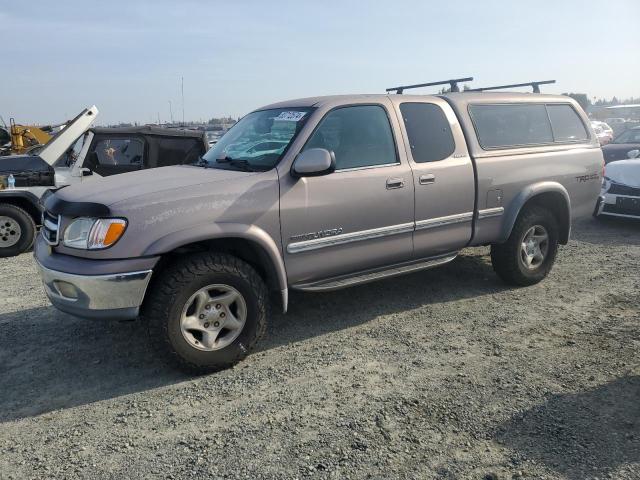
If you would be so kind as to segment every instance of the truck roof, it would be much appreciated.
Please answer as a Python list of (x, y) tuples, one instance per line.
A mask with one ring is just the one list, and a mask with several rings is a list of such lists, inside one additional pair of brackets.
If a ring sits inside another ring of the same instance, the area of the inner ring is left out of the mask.
[(153, 126), (136, 126), (132, 127), (95, 127), (90, 130), (96, 134), (116, 135), (120, 134), (124, 135), (139, 134), (161, 136), (202, 138), (205, 133), (203, 131), (193, 130), (188, 130), (173, 128), (168, 128)]
[(384, 98), (405, 99), (423, 99), (439, 97), (448, 99), (451, 103), (458, 104), (483, 103), (487, 102), (492, 103), (523, 103), (527, 102), (544, 103), (561, 103), (574, 102), (570, 97), (562, 95), (554, 95), (534, 93), (504, 92), (458, 92), (454, 93), (425, 95), (395, 94), (366, 94), (340, 95), (309, 97), (289, 100), (275, 103), (262, 107), (258, 110), (277, 108), (301, 108), (316, 107), (331, 103), (338, 103), (361, 102), (365, 100), (378, 101)]

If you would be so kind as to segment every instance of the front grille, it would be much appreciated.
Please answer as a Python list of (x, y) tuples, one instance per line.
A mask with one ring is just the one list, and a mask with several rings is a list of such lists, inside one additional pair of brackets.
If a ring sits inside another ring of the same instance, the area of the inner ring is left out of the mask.
[(625, 215), (640, 216), (640, 199), (631, 198), (623, 197), (618, 197), (616, 203), (617, 204), (605, 204), (603, 208), (603, 213), (621, 214)]
[(616, 183), (612, 183), (607, 193), (619, 195), (637, 196), (640, 197), (640, 187), (634, 187), (620, 184)]
[(42, 234), (45, 240), (51, 245), (57, 245), (59, 240), (59, 233), (60, 217), (45, 211), (43, 214), (42, 225)]

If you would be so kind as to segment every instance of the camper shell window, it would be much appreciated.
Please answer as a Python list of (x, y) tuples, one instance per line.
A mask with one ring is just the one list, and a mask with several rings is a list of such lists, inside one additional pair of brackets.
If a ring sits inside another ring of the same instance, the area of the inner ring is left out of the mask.
[(473, 123), (480, 146), (486, 150), (491, 149), (514, 148), (532, 146), (541, 146), (588, 141), (589, 136), (583, 122), (571, 104), (518, 103), (510, 104), (475, 104), (469, 105), (469, 113)]

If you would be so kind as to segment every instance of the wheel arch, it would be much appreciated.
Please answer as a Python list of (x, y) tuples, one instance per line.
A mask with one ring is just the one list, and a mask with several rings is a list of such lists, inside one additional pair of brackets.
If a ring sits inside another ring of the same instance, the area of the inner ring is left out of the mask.
[(505, 242), (509, 237), (517, 219), (521, 212), (530, 206), (537, 205), (549, 210), (555, 215), (558, 221), (559, 233), (559, 244), (567, 244), (570, 236), (571, 220), (571, 204), (569, 195), (566, 189), (560, 183), (554, 182), (541, 182), (536, 184), (529, 186), (521, 192), (512, 202), (510, 206), (507, 210), (501, 233), (500, 243)]
[(286, 312), (288, 305), (288, 291), (286, 270), (279, 247), (270, 235), (259, 227), (252, 225), (230, 224), (211, 224), (170, 234), (156, 241), (147, 248), (143, 255), (148, 256), (160, 255), (161, 259), (154, 270), (154, 274), (162, 270), (172, 261), (181, 255), (193, 252), (204, 251), (213, 251), (231, 254), (251, 265), (263, 279), (271, 291), (279, 292), (283, 312)]
[(20, 208), (27, 212), (34, 222), (38, 227), (41, 223), (42, 208), (38, 198), (33, 193), (24, 191), (16, 191), (18, 192), (4, 193), (0, 194), (0, 204), (9, 204)]

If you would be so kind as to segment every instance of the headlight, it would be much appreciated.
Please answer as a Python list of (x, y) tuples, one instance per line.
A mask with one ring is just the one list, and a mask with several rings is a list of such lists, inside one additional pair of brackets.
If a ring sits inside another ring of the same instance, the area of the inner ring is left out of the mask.
[(611, 181), (606, 177), (603, 177), (602, 184), (602, 191), (607, 192), (611, 185)]
[(78, 218), (71, 223), (65, 230), (63, 241), (63, 245), (71, 248), (84, 249), (101, 249), (106, 248), (114, 244), (120, 239), (126, 228), (127, 224), (127, 220), (115, 218), (111, 219)]

